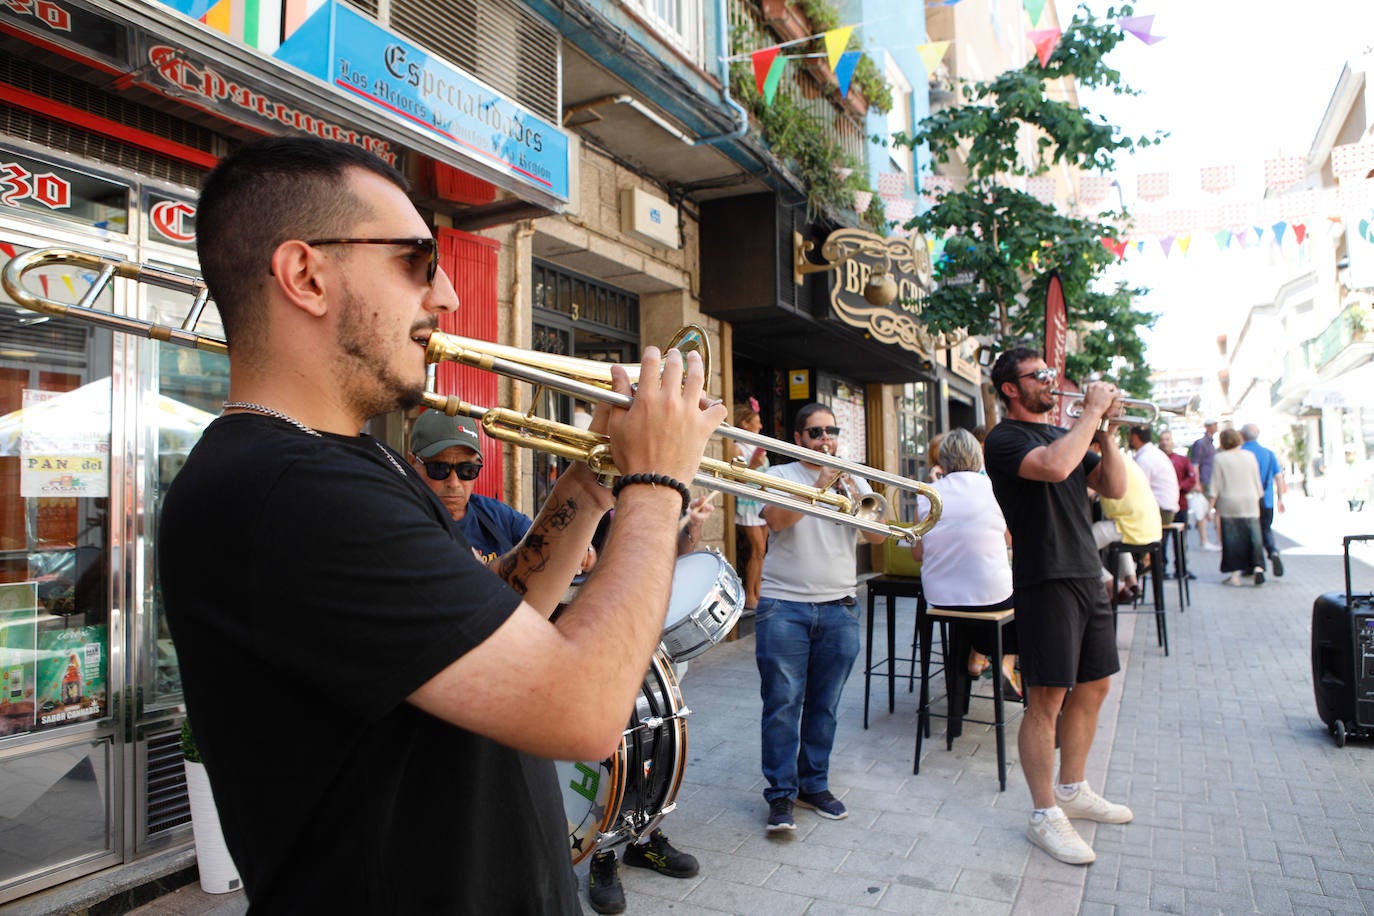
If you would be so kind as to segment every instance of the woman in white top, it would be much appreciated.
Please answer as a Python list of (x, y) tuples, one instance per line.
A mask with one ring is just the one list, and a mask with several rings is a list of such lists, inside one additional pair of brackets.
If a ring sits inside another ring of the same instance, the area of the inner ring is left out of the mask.
[[(944, 507), (940, 520), (912, 549), (914, 559), (922, 562), (921, 579), (925, 597), (932, 606), (963, 611), (991, 611), (1012, 608), (1012, 573), (1006, 552), (1011, 539), (988, 478), (980, 472), (983, 465), (981, 448), (976, 438), (965, 429), (951, 430), (941, 442), (938, 457), (932, 456), (945, 473), (931, 485), (940, 493)], [(1008, 628), (1003, 670), (1007, 685), (1020, 696), (1019, 677), (1015, 671), (1014, 624)], [(990, 663), (976, 647), (969, 656), (969, 674), (978, 677)], [(929, 501), (918, 496), (918, 517), (922, 517), (929, 512)]]
[[(767, 526), (759, 514), (762, 506), (759, 501), (736, 496), (735, 523), (743, 534), (748, 546), (748, 557), (744, 567), (745, 606), (747, 610), (754, 610), (758, 603), (763, 561), (767, 545)], [(762, 448), (749, 448), (731, 440), (734, 456), (753, 470), (765, 470), (769, 465), (766, 451)], [(749, 404), (739, 405), (736, 409), (734, 426), (757, 434), (763, 426), (752, 397)]]
[(1237, 586), (1242, 584), (1241, 575), (1252, 575), (1255, 586), (1264, 583), (1265, 558), (1259, 521), (1261, 500), (1263, 493), (1257, 461), (1254, 455), (1240, 447), (1243, 441), (1241, 434), (1233, 429), (1226, 429), (1220, 435), (1221, 450), (1216, 453), (1208, 495), (1211, 509), (1219, 516), (1222, 547), (1220, 571), (1229, 575), (1222, 584)]

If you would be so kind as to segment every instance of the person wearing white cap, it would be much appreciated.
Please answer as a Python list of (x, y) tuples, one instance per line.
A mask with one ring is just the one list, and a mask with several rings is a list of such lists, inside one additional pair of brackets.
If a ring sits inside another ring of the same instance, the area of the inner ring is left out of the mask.
[(508, 552), (522, 539), (533, 523), (529, 517), (498, 500), (472, 492), (483, 467), (477, 422), (467, 417), (449, 417), (437, 410), (427, 410), (416, 419), (410, 433), (410, 462), (449, 512), (466, 538), (486, 563)]

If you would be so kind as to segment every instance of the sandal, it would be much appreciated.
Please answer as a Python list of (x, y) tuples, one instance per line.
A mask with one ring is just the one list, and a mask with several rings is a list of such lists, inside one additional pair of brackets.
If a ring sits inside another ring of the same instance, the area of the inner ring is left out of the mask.
[(968, 674), (974, 678), (981, 678), (984, 674), (991, 666), (991, 660), (986, 656), (979, 653), (975, 650), (971, 650), (967, 666)]

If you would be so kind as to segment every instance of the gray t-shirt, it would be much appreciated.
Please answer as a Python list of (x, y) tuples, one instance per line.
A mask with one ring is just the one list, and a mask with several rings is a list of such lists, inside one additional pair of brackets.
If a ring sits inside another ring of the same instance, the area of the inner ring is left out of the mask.
[[(760, 593), (762, 597), (801, 602), (828, 602), (855, 595), (857, 587), (856, 561), (857, 531), (851, 526), (806, 515), (796, 524), (781, 531), (771, 532), (763, 567)], [(815, 483), (819, 472), (798, 462), (768, 468), (769, 475), (808, 485)], [(866, 480), (852, 478), (860, 496), (872, 492)]]

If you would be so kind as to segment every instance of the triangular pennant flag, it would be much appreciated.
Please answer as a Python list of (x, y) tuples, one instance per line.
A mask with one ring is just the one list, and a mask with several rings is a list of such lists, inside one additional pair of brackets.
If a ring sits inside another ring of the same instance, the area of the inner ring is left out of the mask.
[(1118, 25), (1126, 32), (1133, 35), (1149, 46), (1161, 40), (1164, 36), (1154, 36), (1151, 32), (1154, 15), (1123, 17), (1117, 20)]
[(1044, 10), (1045, 4), (1045, 0), (1023, 0), (1023, 5), (1029, 17), (1032, 26), (1038, 25)]
[(1214, 239), (1216, 242), (1219, 250), (1224, 249), (1229, 246), (1232, 235), (1230, 230), (1226, 229), (1222, 229), (1214, 232)]
[(1160, 242), (1161, 248), (1166, 259), (1169, 255), (1174, 242), (1174, 237), (1172, 235), (1161, 237)]
[(938, 263), (943, 259), (947, 241), (946, 239), (937, 239), (932, 242), (931, 258), (934, 263)]
[(210, 8), (200, 21), (215, 30), (227, 35), (231, 33), (233, 7), (230, 0), (221, 0)]
[(1110, 252), (1115, 252), (1115, 243), (1111, 238), (1103, 236), (1099, 240), (1104, 248)]
[(763, 92), (766, 105), (771, 105), (777, 91), (786, 63), (790, 59), (786, 56), (779, 56), (773, 60), (764, 83)]
[(1035, 48), (1042, 67), (1046, 67), (1051, 56), (1062, 34), (1061, 30), (1056, 28), (1037, 30), (1031, 30), (1027, 32), (1028, 37)]
[(934, 74), (936, 66), (940, 63), (946, 53), (951, 42), (947, 41), (940, 41), (918, 45), (916, 49), (928, 76)]
[(1186, 257), (1186, 255), (1191, 243), (1191, 234), (1179, 236), (1177, 239), (1177, 243), (1180, 250)]
[(832, 70), (836, 68), (837, 62), (845, 51), (855, 26), (845, 26), (825, 31), (823, 38), (829, 64)]
[(1304, 240), (1306, 232), (1306, 228), (1305, 224), (1294, 224), (1292, 228), (1293, 228), (1295, 239), (1298, 244), (1302, 244)]
[(1272, 227), (1276, 241), (1281, 245), (1286, 231), (1288, 227), (1286, 222), (1282, 221), (1278, 221)]
[(834, 69), (836, 77), (839, 83), (839, 89), (842, 96), (847, 96), (850, 83), (858, 62), (862, 55), (860, 51), (847, 51), (842, 54), (837, 65)]
[(1262, 241), (1263, 233), (1265, 231), (1264, 227), (1259, 226), (1255, 226), (1251, 228), (1255, 234), (1256, 242)]
[(1145, 245), (1145, 240), (1138, 240), (1136, 243), (1136, 248), (1138, 253), (1143, 253)]
[(780, 46), (774, 46), (753, 52), (751, 58), (758, 91), (760, 95), (764, 95), (766, 81), (773, 63), (780, 51)]

